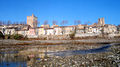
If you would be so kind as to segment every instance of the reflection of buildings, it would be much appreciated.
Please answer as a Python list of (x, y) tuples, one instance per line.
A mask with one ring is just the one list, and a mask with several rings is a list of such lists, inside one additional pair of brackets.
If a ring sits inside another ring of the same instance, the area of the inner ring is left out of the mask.
[(42, 46), (29, 48), (26, 50), (21, 51), (20, 50), (19, 55), (22, 55), (26, 57), (27, 56), (31, 58), (29, 59), (31, 60), (27, 61), (27, 66), (30, 66), (35, 65), (37, 64), (33, 64), (38, 61), (34, 58), (40, 58), (40, 60), (44, 58), (45, 60), (45, 58), (54, 56), (54, 54), (52, 53), (48, 53), (51, 52), (64, 51), (68, 49), (68, 46), (63, 45), (59, 45), (55, 46), (56, 45), (52, 46)]
[(53, 46), (39, 47), (34, 47), (36, 48), (33, 47), (26, 50), (20, 51), (20, 55), (32, 55), (30, 54), (36, 55), (41, 58), (44, 58), (46, 56), (50, 56), (46, 53), (48, 52), (52, 52), (63, 51), (67, 50), (68, 47), (63, 45), (56, 45), (58, 46)]
[(15, 54), (13, 53), (14, 54), (8, 53), (8, 55), (5, 51), (5, 54), (0, 54), (0, 67), (8, 67), (12, 66), (17, 67), (25, 67), (26, 65), (25, 61), (26, 59), (25, 58), (21, 56), (17, 56), (15, 52)]

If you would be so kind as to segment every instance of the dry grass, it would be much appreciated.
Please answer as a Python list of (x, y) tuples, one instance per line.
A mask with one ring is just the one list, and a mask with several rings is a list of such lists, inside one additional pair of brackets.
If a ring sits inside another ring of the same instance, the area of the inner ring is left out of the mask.
[(33, 43), (16, 43), (18, 44), (14, 44), (17, 45), (29, 45)]

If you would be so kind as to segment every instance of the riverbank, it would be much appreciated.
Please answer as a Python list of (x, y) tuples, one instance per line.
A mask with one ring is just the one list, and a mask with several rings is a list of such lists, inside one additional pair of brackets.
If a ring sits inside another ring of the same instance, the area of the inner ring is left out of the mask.
[(10, 63), (12, 62), (16, 65), (22, 62), (26, 62), (21, 64), (22, 65), (26, 66), (39, 67), (37, 66), (44, 67), (68, 67), (72, 66), (73, 67), (82, 67), (80, 66), (84, 67), (91, 66), (96, 67), (94, 66), (100, 67), (98, 66), (103, 67), (117, 66), (119, 67), (120, 65), (120, 45), (110, 45), (112, 47), (105, 49), (106, 50), (99, 48), (103, 46), (104, 46), (108, 44), (109, 45), (109, 43), (120, 43), (120, 39), (119, 38), (113, 39), (89, 39), (71, 40), (10, 40), (12, 39), (6, 40), (0, 40), (0, 59), (1, 61), (0, 66), (4, 66), (11, 65)]
[[(113, 38), (113, 39), (103, 39), (103, 38), (97, 38), (97, 39), (80, 39), (80, 40), (13, 40), (13, 39), (5, 39), (5, 40), (0, 40), (0, 45), (2, 45), (2, 44), (24, 44), (27, 45), (27, 44), (34, 44), (34, 45), (37, 45), (38, 44), (38, 45), (40, 44), (40, 45), (44, 45), (45, 43), (48, 43), (48, 45), (57, 45), (57, 44), (64, 44), (64, 43), (66, 44), (66, 43), (73, 43), (74, 44), (74, 43), (80, 43), (80, 44), (86, 43), (87, 44), (87, 43), (116, 43), (116, 42), (120, 42), (120, 38)], [(44, 44), (41, 44), (44, 43)], [(46, 44), (47, 45), (47, 44)]]
[(101, 45), (111, 43), (120, 43), (120, 39), (118, 38), (114, 38), (112, 39), (87, 39), (73, 40), (17, 40), (9, 39), (5, 40), (7, 39), (3, 40), (0, 40), (0, 51), (9, 50), (17, 50), (18, 49), (19, 50), (24, 48), (33, 47), (37, 47), (37, 45), (40, 46), (57, 45), (70, 45), (68, 46), (72, 45), (76, 46), (75, 45), (81, 46), (82, 44), (83, 46), (86, 45), (90, 45), (95, 46), (95, 45), (99, 47)]
[[(4, 51), (1, 55), (0, 53), (0, 59), (2, 63), (1, 62), (0, 66), (4, 67), (2, 66), (10, 65), (8, 66), (12, 65), (9, 63), (13, 62), (17, 62), (13, 64), (16, 65), (18, 65), (20, 62), (21, 64), (22, 65), (26, 67), (28, 66), (33, 67), (40, 67), (38, 66), (43, 67), (89, 67), (87, 66), (92, 67), (92, 66), (95, 67), (114, 67), (112, 66), (119, 67), (120, 65), (120, 45), (111, 45), (111, 47), (107, 48), (106, 48), (105, 44), (99, 44), (85, 45), (81, 44), (77, 45), (73, 44), (65, 44), (63, 45), (40, 45), (28, 46), (30, 47), (26, 46), (22, 47), (25, 49), (17, 50), (17, 53), (16, 50), (12, 50), (6, 51), (4, 54)], [(101, 49), (101, 47), (104, 48), (102, 47), (103, 45), (106, 49)], [(51, 52), (55, 52), (55, 54), (51, 54)], [(91, 52), (94, 51), (97, 53), (95, 53)], [(101, 53), (101, 50), (105, 50), (103, 51)], [(9, 52), (9, 51), (13, 51), (14, 52)], [(21, 63), (21, 62), (25, 62), (25, 63)], [(24, 48), (27, 47), (26, 49)], [(90, 51), (88, 50), (91, 49)], [(86, 53), (89, 52), (91, 53)], [(82, 50), (82, 54), (81, 52)], [(97, 50), (98, 52), (96, 52)]]

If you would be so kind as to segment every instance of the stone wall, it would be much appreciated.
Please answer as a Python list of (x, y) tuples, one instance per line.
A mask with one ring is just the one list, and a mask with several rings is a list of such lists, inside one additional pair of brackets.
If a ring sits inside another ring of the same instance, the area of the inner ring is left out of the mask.
[(70, 39), (69, 35), (51, 35), (53, 36), (49, 35), (43, 35), (45, 36), (41, 36), (37, 37), (40, 39), (51, 40), (51, 39), (54, 40), (54, 39), (57, 40), (61, 40), (66, 39), (64, 40), (69, 39)]
[(82, 34), (75, 34), (75, 37), (90, 37), (95, 36), (99, 36), (100, 34), (95, 33), (97, 34), (93, 33), (82, 33), (84, 34), (80, 33)]

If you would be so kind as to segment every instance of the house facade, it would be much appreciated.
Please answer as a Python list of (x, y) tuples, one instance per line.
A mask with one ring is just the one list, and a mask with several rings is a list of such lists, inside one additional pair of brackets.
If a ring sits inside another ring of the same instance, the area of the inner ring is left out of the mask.
[(48, 28), (44, 29), (46, 30), (46, 35), (55, 35), (55, 33), (54, 28)]
[(41, 27), (38, 27), (37, 30), (39, 36), (43, 35), (47, 35), (46, 34), (45, 28)]
[(106, 34), (110, 34), (117, 33), (117, 27), (114, 25), (105, 25), (104, 28), (104, 33)]

